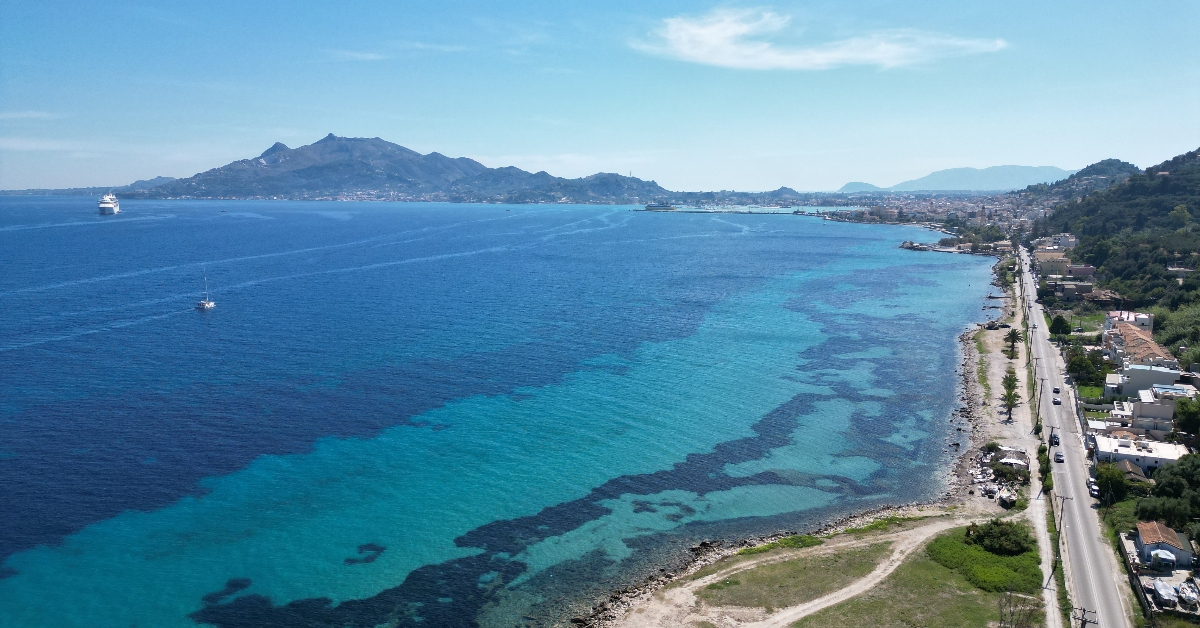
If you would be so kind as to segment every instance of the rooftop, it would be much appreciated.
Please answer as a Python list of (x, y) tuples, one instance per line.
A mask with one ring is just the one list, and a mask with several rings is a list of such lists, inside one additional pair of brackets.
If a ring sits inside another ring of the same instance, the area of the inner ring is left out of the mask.
[(1097, 452), (1111, 454), (1143, 456), (1160, 460), (1176, 460), (1189, 453), (1187, 447), (1179, 444), (1144, 440), (1136, 440), (1129, 437), (1133, 434), (1121, 434), (1119, 438), (1117, 432), (1110, 436), (1101, 434), (1095, 436)]
[(1160, 543), (1167, 544), (1182, 550), (1184, 548), (1179, 536), (1174, 530), (1159, 522), (1139, 522), (1137, 525), (1139, 535), (1143, 544), (1155, 544)]

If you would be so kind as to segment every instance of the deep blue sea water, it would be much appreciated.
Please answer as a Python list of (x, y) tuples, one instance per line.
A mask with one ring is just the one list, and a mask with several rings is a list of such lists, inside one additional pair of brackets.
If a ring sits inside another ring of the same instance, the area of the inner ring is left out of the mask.
[[(847, 512), (935, 496), (942, 488), (946, 444), (960, 439), (954, 423), (958, 332), (985, 317), (989, 259), (902, 251), (900, 241), (932, 237), (915, 228), (829, 223), (807, 217), (646, 213), (624, 207), (212, 201), (124, 202), (121, 216), (98, 216), (91, 198), (0, 197), (0, 592), (0, 626), (511, 626), (547, 624), (586, 607), (593, 597), (679, 563), (696, 541), (802, 529)], [(217, 307), (197, 312), (205, 273)]]

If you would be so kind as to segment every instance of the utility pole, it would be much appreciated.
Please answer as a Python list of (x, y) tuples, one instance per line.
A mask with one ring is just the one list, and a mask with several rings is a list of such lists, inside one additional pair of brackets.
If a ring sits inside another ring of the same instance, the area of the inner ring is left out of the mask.
[[(1073, 607), (1072, 610), (1073, 611), (1072, 620), (1079, 620), (1079, 628), (1087, 628), (1088, 624), (1099, 625), (1097, 611), (1087, 609), (1080, 607)], [(1088, 613), (1092, 613), (1092, 619), (1087, 617)]]

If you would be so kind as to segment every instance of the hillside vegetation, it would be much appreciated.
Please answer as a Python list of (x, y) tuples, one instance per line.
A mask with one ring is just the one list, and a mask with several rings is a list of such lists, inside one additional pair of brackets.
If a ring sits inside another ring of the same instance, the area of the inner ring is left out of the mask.
[(1194, 272), (1200, 259), (1200, 149), (1182, 155), (1129, 176), (1127, 180), (1109, 188), (1060, 205), (1053, 214), (1035, 226), (1033, 237), (1060, 232), (1071, 232), (1079, 238), (1079, 244), (1068, 254), (1074, 262), (1091, 264), (1097, 268), (1096, 280), (1102, 287), (1114, 290), (1124, 297), (1126, 307), (1150, 309), (1156, 313), (1156, 340), (1175, 352), (1184, 366), (1200, 360), (1200, 347), (1192, 346), (1200, 342), (1200, 275)]

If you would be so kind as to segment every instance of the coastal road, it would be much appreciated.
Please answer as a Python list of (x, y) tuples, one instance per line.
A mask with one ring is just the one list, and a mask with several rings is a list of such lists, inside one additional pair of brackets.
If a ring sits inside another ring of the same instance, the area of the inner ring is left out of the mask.
[[(1073, 606), (1087, 609), (1088, 627), (1123, 628), (1132, 626), (1126, 608), (1129, 585), (1118, 564), (1116, 555), (1102, 534), (1095, 500), (1090, 497), (1086, 481), (1090, 475), (1083, 434), (1075, 413), (1073, 399), (1064, 382), (1064, 365), (1056, 348), (1051, 344), (1041, 305), (1031, 302), (1038, 289), (1031, 273), (1028, 253), (1021, 251), (1025, 271), (1020, 278), (1025, 284), (1025, 294), (1030, 296), (1030, 323), (1037, 323), (1037, 329), (1030, 329), (1032, 353), (1035, 360), (1044, 430), (1060, 434), (1061, 446), (1049, 448), (1054, 482), (1056, 520), (1064, 542), (1063, 559)], [(1052, 462), (1056, 450), (1064, 453), (1065, 463)], [(1061, 397), (1062, 405), (1052, 404), (1052, 397)], [(1052, 393), (1053, 387), (1059, 387), (1062, 393)], [(1073, 620), (1071, 626), (1079, 626), (1078, 620)]]

